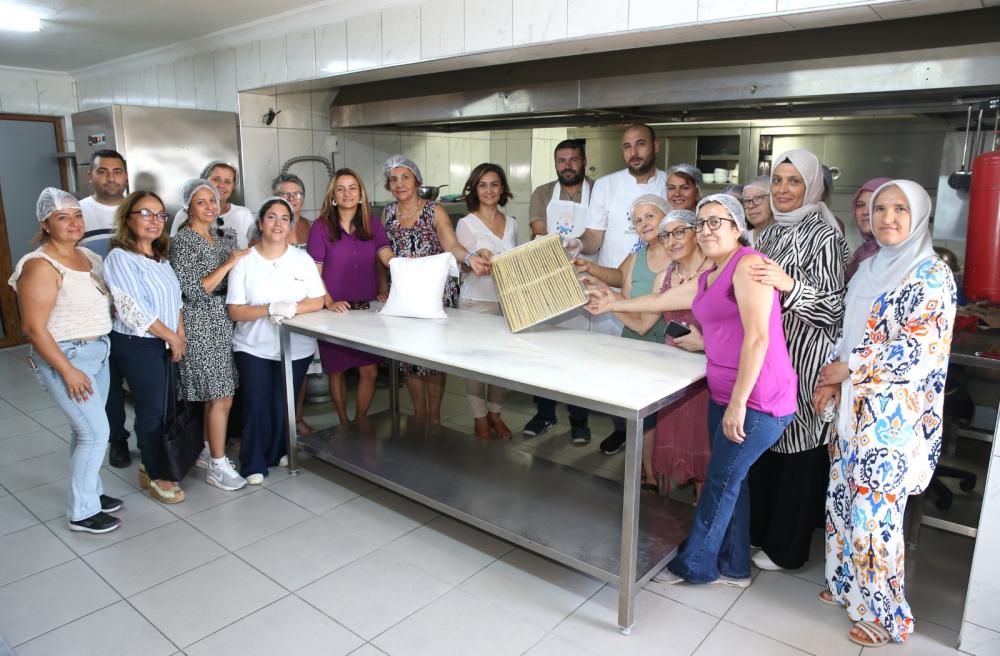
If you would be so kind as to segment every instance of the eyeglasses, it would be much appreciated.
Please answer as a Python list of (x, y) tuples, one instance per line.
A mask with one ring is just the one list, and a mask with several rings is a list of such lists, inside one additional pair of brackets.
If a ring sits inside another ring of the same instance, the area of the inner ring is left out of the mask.
[(705, 220), (697, 220), (694, 225), (694, 231), (698, 233), (702, 232), (706, 226), (713, 232), (717, 230), (721, 227), (723, 221), (729, 222), (738, 225), (735, 220), (719, 217), (710, 217)]
[(141, 216), (144, 221), (151, 222), (158, 221), (156, 222), (164, 223), (168, 220), (169, 216), (166, 212), (155, 212), (145, 209), (131, 211), (130, 214), (137, 214)]
[(679, 241), (685, 238), (685, 235), (688, 230), (693, 230), (692, 226), (683, 226), (670, 231), (661, 231), (658, 235), (659, 240), (666, 241), (672, 238)]
[(749, 208), (756, 207), (762, 204), (765, 200), (769, 198), (770, 194), (765, 193), (761, 195), (750, 197), (745, 197), (741, 199), (741, 205), (745, 208)]
[(276, 195), (287, 200), (295, 199), (300, 200), (304, 198), (304, 193), (300, 191), (288, 191), (286, 192), (278, 192)]

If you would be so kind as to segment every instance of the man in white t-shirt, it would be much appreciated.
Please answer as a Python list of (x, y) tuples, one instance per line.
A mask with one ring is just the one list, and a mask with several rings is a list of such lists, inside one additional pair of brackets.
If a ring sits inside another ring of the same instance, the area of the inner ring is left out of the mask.
[[(254, 215), (248, 208), (228, 202), (239, 181), (238, 169), (232, 164), (219, 160), (213, 160), (206, 165), (198, 176), (208, 181), (217, 189), (219, 195), (220, 209), (217, 218), (216, 232), (225, 245), (232, 250), (246, 249), (254, 234), (256, 225)], [(182, 224), (187, 221), (187, 211), (183, 208), (176, 213), (170, 229), (170, 236), (174, 237)]]
[(106, 149), (95, 151), (91, 156), (87, 176), (94, 191), (92, 195), (79, 201), (84, 218), (85, 234), (79, 244), (93, 251), (102, 257), (106, 257), (115, 228), (115, 214), (124, 197), (128, 187), (127, 166), (124, 157), (115, 150)]

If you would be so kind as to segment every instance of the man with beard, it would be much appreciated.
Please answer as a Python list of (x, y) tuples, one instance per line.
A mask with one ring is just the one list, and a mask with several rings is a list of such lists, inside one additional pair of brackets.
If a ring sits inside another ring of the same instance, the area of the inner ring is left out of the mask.
[[(585, 176), (586, 163), (585, 140), (568, 139), (558, 143), (553, 152), (557, 179), (536, 188), (532, 193), (529, 210), (532, 238), (552, 233), (559, 234), (562, 239), (578, 238), (588, 226), (589, 204), (593, 182)], [(536, 414), (523, 428), (524, 436), (531, 437), (540, 436), (557, 423), (555, 401), (535, 396)], [(570, 405), (568, 409), (571, 427), (571, 441), (576, 444), (587, 444), (591, 437), (588, 425), (588, 410)], [(590, 314), (580, 307), (557, 324), (567, 328), (590, 331)]]
[(92, 250), (103, 258), (107, 255), (111, 238), (115, 230), (115, 213), (123, 200), (128, 184), (126, 163), (122, 155), (114, 150), (98, 150), (92, 154), (87, 175), (94, 192), (91, 196), (80, 200), (80, 206), (83, 214), (85, 233), (79, 245)]

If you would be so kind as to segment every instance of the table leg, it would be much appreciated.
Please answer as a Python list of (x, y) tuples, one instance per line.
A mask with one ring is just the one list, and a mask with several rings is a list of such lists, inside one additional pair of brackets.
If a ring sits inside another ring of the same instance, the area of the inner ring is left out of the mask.
[(388, 360), (389, 372), (389, 396), (390, 408), (393, 413), (398, 414), (400, 410), (399, 375), (399, 362), (394, 360)]
[(291, 477), (299, 474), (297, 446), (296, 410), (297, 392), (294, 388), (293, 373), (293, 363), (291, 355), (291, 331), (282, 326), (279, 328), (281, 360), (284, 376), (284, 383), (286, 402), (286, 421), (288, 440), (287, 450), (288, 454), (288, 470)]
[(634, 622), (634, 598), (637, 591), (637, 559), (639, 504), (639, 483), (641, 474), (643, 433), (638, 415), (634, 415), (626, 420), (626, 447), (623, 492), (622, 536), (619, 575), (619, 600), (618, 623), (622, 634), (627, 635), (631, 633)]

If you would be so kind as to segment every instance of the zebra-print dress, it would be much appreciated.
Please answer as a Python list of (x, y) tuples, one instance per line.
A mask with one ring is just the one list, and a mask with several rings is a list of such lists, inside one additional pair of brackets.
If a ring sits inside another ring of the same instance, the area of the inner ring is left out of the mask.
[(777, 263), (796, 283), (790, 292), (781, 294), (783, 327), (792, 364), (798, 375), (797, 412), (780, 439), (771, 449), (775, 453), (791, 454), (810, 450), (828, 442), (828, 424), (822, 422), (811, 406), (811, 399), (820, 370), (838, 338), (844, 314), (845, 270), (850, 253), (844, 237), (826, 222), (818, 212), (808, 215), (793, 226), (769, 225), (757, 237), (755, 248)]

